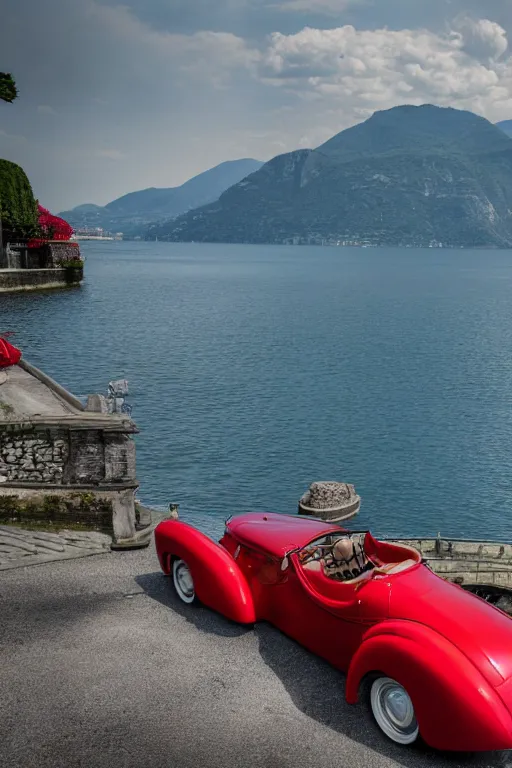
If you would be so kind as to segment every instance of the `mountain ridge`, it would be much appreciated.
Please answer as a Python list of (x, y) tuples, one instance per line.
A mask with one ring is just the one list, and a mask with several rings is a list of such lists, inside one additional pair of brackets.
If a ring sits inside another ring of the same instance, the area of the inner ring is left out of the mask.
[(157, 221), (167, 221), (187, 211), (214, 201), (228, 188), (262, 166), (263, 162), (248, 157), (221, 163), (193, 177), (177, 187), (159, 188), (152, 187), (128, 193), (112, 201), (105, 206), (100, 206), (90, 203), (82, 204), (68, 211), (64, 211), (58, 214), (75, 228), (88, 227), (100, 227), (104, 229), (119, 231), (122, 226), (125, 232), (136, 233), (144, 230), (144, 226)]
[(512, 120), (505, 120), (494, 124), (498, 127), (508, 136), (512, 138)]
[(316, 149), (294, 151), (275, 157), (248, 177), (227, 190), (215, 202), (178, 217), (171, 223), (151, 227), (149, 235), (175, 241), (283, 243), (288, 242), (350, 242), (377, 245), (427, 245), (443, 243), (447, 245), (508, 247), (512, 244), (512, 143), (502, 130), (484, 118), (467, 111), (424, 105), (418, 107), (406, 105), (375, 113), (365, 122), (341, 132)]

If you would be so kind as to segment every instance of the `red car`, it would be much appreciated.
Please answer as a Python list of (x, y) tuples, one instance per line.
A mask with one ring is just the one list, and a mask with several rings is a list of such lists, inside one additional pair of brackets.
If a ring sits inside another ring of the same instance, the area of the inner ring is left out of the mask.
[(164, 573), (171, 574), (178, 597), (186, 604), (196, 599), (234, 621), (247, 625), (263, 619), (346, 673), (346, 700), (355, 705), (362, 694), (367, 697), (376, 722), (385, 734), (398, 744), (411, 744), (420, 736), (432, 748), (468, 752), (512, 749), (512, 620), (506, 614), (457, 586), (440, 579), (423, 563), (418, 550), (377, 540), (369, 533), (351, 533), (340, 526), (309, 518), (268, 513), (250, 513), (228, 520), (220, 544), (180, 520), (165, 520), (155, 530), (157, 554)]

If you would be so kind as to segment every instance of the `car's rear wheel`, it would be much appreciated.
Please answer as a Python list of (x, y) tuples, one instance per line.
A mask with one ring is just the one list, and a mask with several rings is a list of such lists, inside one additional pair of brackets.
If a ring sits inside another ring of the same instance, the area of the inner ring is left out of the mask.
[(411, 698), (404, 687), (391, 678), (379, 675), (374, 677), (369, 687), (369, 703), (373, 716), (379, 727), (387, 737), (396, 743), (403, 745), (413, 744), (419, 737), (419, 728)]
[(187, 564), (182, 559), (175, 559), (172, 564), (173, 583), (177, 594), (181, 601), (187, 604), (192, 604), (195, 600), (195, 593), (194, 584), (191, 572)]

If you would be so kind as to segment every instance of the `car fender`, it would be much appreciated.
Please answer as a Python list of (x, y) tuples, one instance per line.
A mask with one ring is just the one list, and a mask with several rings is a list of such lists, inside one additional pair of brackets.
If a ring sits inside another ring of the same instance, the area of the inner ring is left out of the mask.
[(159, 524), (155, 530), (155, 538), (157, 553), (163, 573), (169, 574), (171, 569), (171, 558), (176, 557), (184, 560), (190, 569), (194, 583), (194, 588), (198, 599), (207, 606), (234, 621), (245, 624), (252, 624), (256, 620), (254, 603), (251, 591), (246, 579), (233, 557), (227, 550), (194, 527), (183, 522), (174, 520), (165, 520)]
[(349, 703), (356, 703), (362, 681), (370, 673), (379, 672), (394, 679), (406, 688), (414, 706), (422, 738), (432, 747), (443, 750), (478, 751), (512, 749), (512, 717), (493, 687), (467, 657), (447, 639), (425, 625), (403, 620), (391, 620), (375, 625), (364, 635), (362, 643), (351, 661), (346, 684), (346, 698)]

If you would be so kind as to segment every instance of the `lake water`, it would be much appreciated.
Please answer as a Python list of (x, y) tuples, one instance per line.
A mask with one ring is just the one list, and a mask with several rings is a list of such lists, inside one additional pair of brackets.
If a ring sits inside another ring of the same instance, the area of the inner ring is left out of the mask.
[(337, 480), (354, 483), (363, 500), (360, 515), (351, 525), (372, 528), (377, 535), (435, 535), (512, 540), (512, 252), (432, 250), (404, 250), (106, 242), (82, 244), (87, 276), (80, 290), (44, 294), (0, 296), (0, 331), (13, 330), (25, 357), (79, 396), (106, 390), (109, 379), (128, 378), (134, 419), (142, 432), (137, 438), (137, 463), (141, 500), (165, 510), (170, 500), (180, 504), (180, 515), (213, 535), (221, 534), (225, 517), (253, 509), (295, 513), (299, 497), (314, 480)]

